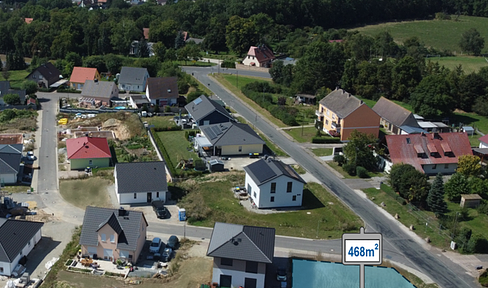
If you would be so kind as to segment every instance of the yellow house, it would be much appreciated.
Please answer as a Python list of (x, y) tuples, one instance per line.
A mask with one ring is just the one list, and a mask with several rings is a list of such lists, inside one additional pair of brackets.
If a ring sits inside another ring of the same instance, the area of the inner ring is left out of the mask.
[(98, 259), (110, 261), (115, 261), (119, 259), (134, 263), (136, 262), (144, 246), (146, 239), (146, 234), (148, 225), (143, 213), (139, 211), (120, 209), (113, 209), (87, 206), (86, 209), (79, 243), (80, 243), (83, 257), (89, 256), (94, 259)]
[(329, 134), (339, 133), (340, 135), (341, 141), (347, 141), (351, 133), (355, 130), (368, 134), (372, 134), (378, 138), (379, 132), (380, 116), (362, 101), (342, 89), (336, 89), (329, 94), (319, 102), (319, 110), (316, 110), (317, 120), (323, 122), (323, 131)]

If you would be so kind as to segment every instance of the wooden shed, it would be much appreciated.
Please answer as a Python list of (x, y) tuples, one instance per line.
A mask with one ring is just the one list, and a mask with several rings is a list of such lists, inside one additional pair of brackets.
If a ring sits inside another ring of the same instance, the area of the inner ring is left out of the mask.
[(461, 198), (460, 206), (464, 208), (475, 208), (479, 206), (481, 202), (482, 198), (482, 197), (477, 194), (463, 194), (462, 193)]

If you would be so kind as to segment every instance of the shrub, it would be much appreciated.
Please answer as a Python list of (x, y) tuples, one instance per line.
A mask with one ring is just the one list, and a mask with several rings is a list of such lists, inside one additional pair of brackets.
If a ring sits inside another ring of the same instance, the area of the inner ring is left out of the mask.
[(357, 166), (356, 169), (356, 175), (361, 178), (369, 178), (368, 172), (367, 171), (364, 167), (360, 166)]
[(156, 132), (171, 131), (177, 131), (182, 130), (182, 127), (180, 126), (169, 126), (165, 127), (160, 127), (154, 128), (152, 129)]
[(356, 174), (356, 167), (355, 163), (351, 162), (347, 162), (349, 163), (346, 163), (342, 166), (343, 170), (349, 174), (351, 176), (355, 176)]
[(224, 68), (236, 68), (235, 62), (233, 61), (228, 60), (224, 60), (221, 64), (221, 67)]
[(338, 154), (333, 157), (333, 161), (337, 163), (339, 166), (343, 166), (346, 162), (346, 160), (344, 156), (340, 154)]

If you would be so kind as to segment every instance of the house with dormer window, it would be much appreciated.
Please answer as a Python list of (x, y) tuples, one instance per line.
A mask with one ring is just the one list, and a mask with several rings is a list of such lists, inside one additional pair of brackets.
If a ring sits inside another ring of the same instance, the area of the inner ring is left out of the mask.
[(148, 224), (143, 213), (139, 211), (121, 209), (115, 209), (87, 206), (85, 212), (79, 244), (81, 244), (82, 256), (110, 261), (114, 261), (121, 259), (134, 263), (136, 262), (144, 246), (146, 239), (147, 228)]
[(275, 228), (270, 228), (238, 225), (234, 224), (216, 222), (212, 233), (207, 252), (207, 256), (213, 257), (213, 264), (212, 283), (218, 283), (218, 287), (235, 287), (258, 288), (264, 288), (267, 265), (273, 263), (275, 240)]

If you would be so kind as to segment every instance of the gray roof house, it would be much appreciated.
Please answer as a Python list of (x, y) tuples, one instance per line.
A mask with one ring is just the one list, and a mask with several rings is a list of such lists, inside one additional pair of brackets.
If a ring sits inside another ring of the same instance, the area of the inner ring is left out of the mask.
[[(381, 117), (381, 124), (386, 129), (394, 134), (409, 134), (418, 130), (419, 126), (412, 112), (389, 100), (387, 98), (381, 97), (372, 109)], [(401, 127), (411, 127), (406, 129), (402, 129)]]
[(0, 218), (0, 275), (11, 276), (16, 266), (23, 257), (28, 255), (33, 248), (40, 240), (42, 238), (41, 231), (43, 224), (42, 222), (37, 222), (18, 220)]
[(15, 94), (19, 95), (20, 100), (20, 104), (23, 105), (25, 102), (26, 94), (26, 90), (19, 90), (11, 89), (10, 86), (10, 82), (8, 81), (0, 81), (0, 105), (5, 105), (5, 104), (2, 97), (8, 94)]
[(146, 68), (130, 67), (122, 67), (119, 78), (118, 82), (118, 86), (119, 90), (132, 91), (142, 92), (145, 91), (147, 79), (150, 77)]
[(114, 99), (119, 97), (119, 91), (117, 87), (114, 82), (110, 81), (86, 80), (84, 85), (82, 89), (81, 96), (85, 98), (92, 99), (96, 101), (101, 101), (105, 106), (110, 105), (110, 100)]
[[(204, 126), (201, 127), (201, 131), (206, 139), (208, 141), (198, 139), (204, 137), (196, 137), (195, 140), (196, 147), (202, 155), (203, 154), (207, 153), (211, 150), (213, 155), (217, 156), (232, 155), (248, 155), (251, 153), (257, 153), (262, 154), (265, 142), (261, 138), (249, 125), (241, 123), (231, 122), (217, 124)], [(210, 149), (204, 147), (211, 147)]]
[(254, 204), (258, 208), (271, 208), (284, 207), (301, 206), (303, 197), (303, 188), (306, 183), (292, 167), (278, 160), (268, 159), (261, 159), (249, 165), (244, 167), (246, 173), (245, 182), (245, 186)]
[(37, 83), (39, 87), (48, 88), (53, 84), (60, 80), (61, 73), (52, 63), (48, 62), (46, 63), (41, 65), (37, 68), (32, 71), (25, 79), (31, 80)]
[(212, 283), (218, 283), (219, 287), (260, 287), (264, 288), (265, 283), (266, 265), (273, 263), (275, 240), (275, 228), (270, 228), (238, 225), (234, 224), (216, 222), (212, 234), (206, 255), (214, 258)]
[(23, 147), (23, 144), (0, 144), (0, 184), (12, 184), (17, 183), (21, 176), (21, 163)]
[(235, 121), (233, 117), (230, 114), (225, 108), (214, 101), (203, 95), (201, 96), (185, 106), (185, 108), (188, 113), (194, 120), (197, 126), (201, 126), (221, 123)]
[[(160, 200), (166, 203), (166, 196), (168, 189), (166, 174), (166, 167), (164, 162), (160, 161), (153, 161), (150, 162), (117, 163), (114, 170), (115, 184), (115, 189), (119, 203), (123, 204), (150, 203), (154, 200)], [(137, 178), (137, 182), (133, 180)]]
[(137, 261), (146, 239), (146, 234), (148, 225), (143, 212), (139, 211), (121, 209), (115, 209), (87, 206), (85, 212), (81, 234), (79, 242), (81, 246), (83, 255), (101, 259), (113, 261), (122, 258), (131, 262)]
[(152, 104), (159, 106), (172, 105), (176, 104), (179, 96), (178, 92), (177, 77), (152, 77), (147, 80), (146, 96)]

